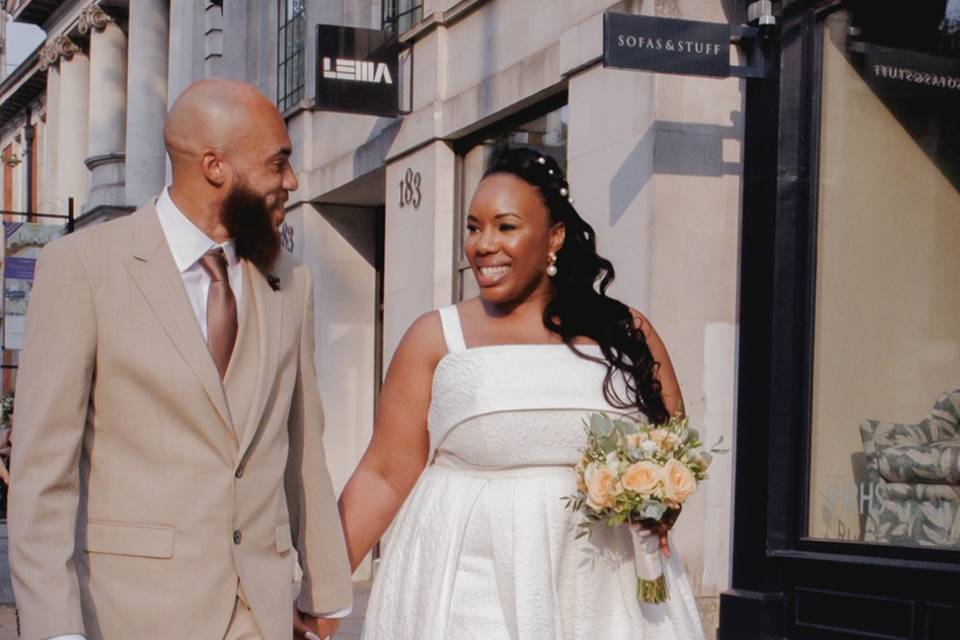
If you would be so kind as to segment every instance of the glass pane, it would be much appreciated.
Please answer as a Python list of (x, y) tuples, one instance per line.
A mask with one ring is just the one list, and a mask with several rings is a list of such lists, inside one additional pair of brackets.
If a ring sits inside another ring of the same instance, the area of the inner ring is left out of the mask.
[[(465, 240), (466, 217), (472, 195), (480, 181), (485, 168), (493, 154), (500, 149), (523, 146), (535, 148), (554, 157), (562, 169), (566, 172), (568, 107), (565, 105), (560, 108), (486, 139), (474, 146), (462, 157), (460, 217), (460, 241), (458, 249), (458, 259), (465, 260), (464, 247)], [(479, 291), (476, 287), (471, 271), (466, 271), (467, 277), (461, 279), (461, 300), (478, 295)]]
[(461, 295), (460, 299), (463, 300), (479, 296), (480, 291), (478, 286), (472, 269), (468, 268), (460, 272)]
[[(960, 111), (956, 100), (913, 82), (879, 84), (877, 74), (909, 77), (891, 69), (920, 69), (939, 64), (943, 77), (960, 79), (960, 61), (937, 34), (943, 19), (880, 21), (874, 13), (862, 16), (839, 11), (828, 18), (824, 31), (819, 183), (809, 531), (814, 538), (960, 549), (960, 249)], [(888, 62), (875, 62), (880, 46)]]

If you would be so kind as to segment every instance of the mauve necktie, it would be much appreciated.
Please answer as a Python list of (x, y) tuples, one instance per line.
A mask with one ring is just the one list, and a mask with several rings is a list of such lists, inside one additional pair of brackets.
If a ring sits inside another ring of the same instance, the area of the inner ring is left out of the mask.
[(206, 252), (200, 259), (201, 265), (211, 279), (207, 301), (207, 344), (221, 378), (225, 376), (235, 343), (238, 331), (238, 325), (236, 301), (229, 284), (227, 272), (227, 262), (222, 247)]

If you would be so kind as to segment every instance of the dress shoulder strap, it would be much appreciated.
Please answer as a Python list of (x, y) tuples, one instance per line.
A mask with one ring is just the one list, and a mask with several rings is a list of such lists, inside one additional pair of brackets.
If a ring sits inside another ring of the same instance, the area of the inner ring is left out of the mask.
[(440, 317), (445, 341), (449, 352), (458, 352), (466, 349), (465, 341), (463, 336), (459, 313), (455, 305), (443, 307), (438, 310)]

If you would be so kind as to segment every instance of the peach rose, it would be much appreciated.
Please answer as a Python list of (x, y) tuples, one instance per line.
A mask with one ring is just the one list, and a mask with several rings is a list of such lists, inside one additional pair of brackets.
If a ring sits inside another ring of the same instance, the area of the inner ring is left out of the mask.
[(625, 437), (625, 442), (628, 448), (636, 449), (640, 447), (642, 441), (642, 437), (640, 433), (636, 433), (632, 434), (627, 434)]
[(680, 439), (678, 435), (674, 433), (670, 432), (664, 440), (664, 445), (667, 450), (673, 450), (680, 443)]
[(663, 473), (664, 493), (667, 502), (675, 506), (682, 504), (696, 490), (696, 481), (693, 475), (686, 466), (677, 460), (671, 460), (663, 467)]
[(654, 463), (647, 461), (642, 461), (634, 464), (627, 468), (621, 479), (622, 486), (627, 489), (642, 495), (646, 495), (652, 493), (660, 481), (661, 477), (660, 468)]
[(655, 429), (649, 433), (649, 439), (659, 446), (661, 446), (668, 437), (669, 433), (666, 429)]
[(605, 466), (596, 466), (592, 464), (587, 468), (585, 477), (587, 486), (587, 504), (591, 507), (598, 510), (613, 506), (613, 498), (616, 480), (616, 475), (612, 470)]

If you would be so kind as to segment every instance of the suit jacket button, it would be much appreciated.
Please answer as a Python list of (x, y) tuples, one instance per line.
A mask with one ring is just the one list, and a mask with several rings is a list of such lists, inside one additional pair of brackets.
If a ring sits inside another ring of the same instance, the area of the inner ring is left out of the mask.
[(233, 533), (233, 540), (234, 544), (238, 545), (241, 543), (242, 539), (242, 534), (240, 530), (235, 530)]
[(244, 473), (244, 467), (242, 464), (236, 469), (235, 476), (238, 480), (239, 479), (243, 477)]

